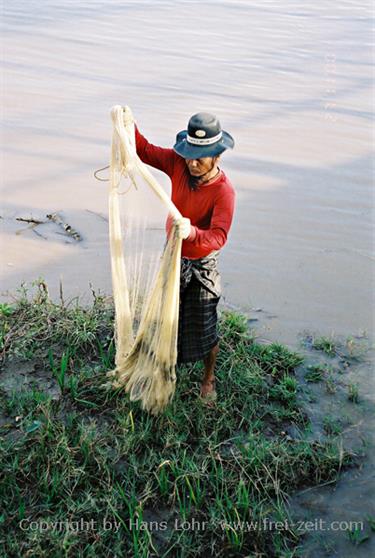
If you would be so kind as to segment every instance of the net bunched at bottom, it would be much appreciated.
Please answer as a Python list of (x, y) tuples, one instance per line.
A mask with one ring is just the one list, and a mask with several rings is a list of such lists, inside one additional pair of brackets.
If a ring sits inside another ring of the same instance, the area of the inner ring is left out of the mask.
[[(120, 194), (119, 187), (122, 176), (129, 177), (133, 185), (137, 184), (140, 175), (165, 206), (174, 219), (178, 219), (181, 215), (165, 192), (138, 157), (135, 150), (134, 123), (130, 109), (126, 107), (114, 106), (111, 111), (113, 129), (110, 174), (110, 184), (109, 223), (113, 292), (115, 307), (115, 334), (116, 346), (115, 369), (107, 373), (110, 383), (105, 385), (115, 388), (123, 387), (133, 401), (140, 401), (142, 408), (153, 414), (158, 414), (167, 406), (175, 392), (176, 377), (177, 347), (181, 250), (182, 241), (173, 228), (161, 257), (160, 264), (154, 281), (145, 292), (140, 293), (139, 283), (142, 267), (139, 263), (133, 280), (132, 293), (130, 289), (129, 270), (125, 263), (123, 245), (128, 252), (135, 248), (123, 241), (119, 198)], [(139, 316), (135, 315), (136, 304), (133, 295), (135, 291), (143, 297), (143, 308)]]

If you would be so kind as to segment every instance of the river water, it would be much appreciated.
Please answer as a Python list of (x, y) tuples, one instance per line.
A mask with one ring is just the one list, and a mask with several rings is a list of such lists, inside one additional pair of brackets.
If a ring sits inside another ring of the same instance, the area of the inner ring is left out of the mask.
[[(2, 144), (3, 150), (1, 232), (2, 264), (2, 299), (22, 282), (45, 277), (52, 294), (57, 295), (61, 278), (66, 296), (89, 295), (89, 284), (105, 293), (111, 290), (107, 222), (107, 183), (94, 180), (92, 171), (108, 163), (111, 128), (109, 109), (113, 104), (130, 104), (141, 131), (154, 143), (170, 147), (178, 130), (185, 129), (189, 115), (199, 111), (216, 112), (223, 126), (236, 138), (236, 149), (223, 155), (222, 166), (237, 190), (237, 209), (229, 240), (220, 257), (226, 303), (251, 314), (260, 336), (295, 345), (298, 334), (305, 329), (327, 334), (374, 336), (374, 261), (373, 242), (374, 200), (372, 190), (372, 96), (371, 3), (363, 0), (318, 0), (310, 6), (295, 0), (138, 1), (100, 0), (14, 0), (3, 4), (3, 121)], [(51, 227), (28, 229), (17, 217), (41, 219), (55, 210), (84, 237), (83, 243), (69, 243)], [(372, 383), (368, 371), (362, 376), (367, 392)], [(167, 188), (169, 180), (158, 172), (154, 173)]]

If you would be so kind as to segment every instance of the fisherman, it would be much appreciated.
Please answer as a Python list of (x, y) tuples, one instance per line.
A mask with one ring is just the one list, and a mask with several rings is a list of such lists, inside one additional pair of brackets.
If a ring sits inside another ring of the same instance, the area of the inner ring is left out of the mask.
[[(179, 238), (183, 239), (182, 247), (178, 341), (178, 363), (204, 361), (204, 373), (200, 390), (201, 398), (206, 401), (216, 400), (215, 371), (216, 360), (219, 349), (219, 339), (217, 329), (217, 305), (221, 296), (220, 275), (217, 266), (217, 260), (220, 249), (225, 245), (233, 216), (235, 201), (235, 191), (230, 181), (218, 165), (221, 154), (227, 149), (234, 147), (234, 141), (230, 134), (223, 130), (217, 117), (208, 113), (197, 113), (190, 118), (187, 129), (178, 133), (173, 149), (160, 147), (150, 144), (135, 126), (135, 133), (137, 154), (143, 162), (166, 173), (170, 177), (172, 185), (171, 199), (177, 208), (184, 217), (174, 222)], [(170, 218), (167, 229), (173, 225)]]

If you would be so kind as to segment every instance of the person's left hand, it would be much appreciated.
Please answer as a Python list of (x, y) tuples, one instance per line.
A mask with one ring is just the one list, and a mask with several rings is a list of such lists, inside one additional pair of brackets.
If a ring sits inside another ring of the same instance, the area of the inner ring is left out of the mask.
[(128, 125), (130, 125), (134, 123), (134, 118), (131, 109), (127, 105), (122, 107), (123, 109), (123, 118), (125, 126)]
[(190, 219), (182, 217), (179, 219), (174, 220), (174, 226), (176, 227), (177, 235), (179, 239), (184, 239), (188, 238), (191, 232), (191, 224)]

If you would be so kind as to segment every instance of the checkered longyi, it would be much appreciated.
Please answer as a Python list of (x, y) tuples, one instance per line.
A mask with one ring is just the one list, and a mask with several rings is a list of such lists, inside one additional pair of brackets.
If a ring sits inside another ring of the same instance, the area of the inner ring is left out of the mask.
[(178, 362), (194, 362), (203, 359), (218, 342), (217, 323), (217, 306), (221, 295), (220, 276), (217, 267), (217, 260), (218, 252), (214, 252), (207, 257), (195, 260), (190, 260), (182, 257), (181, 264), (180, 297), (180, 305), (178, 339)]

